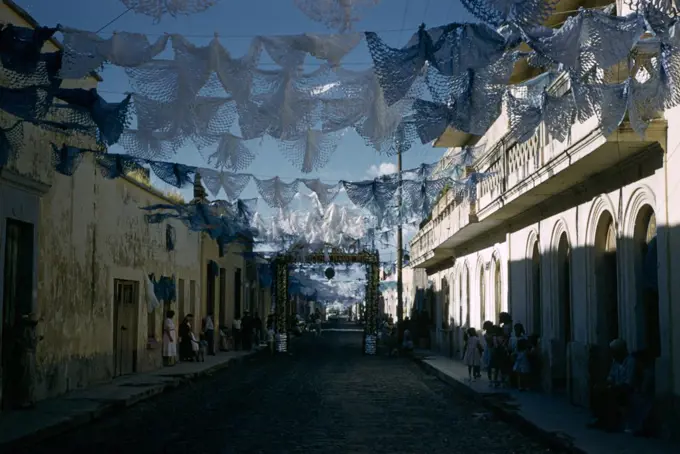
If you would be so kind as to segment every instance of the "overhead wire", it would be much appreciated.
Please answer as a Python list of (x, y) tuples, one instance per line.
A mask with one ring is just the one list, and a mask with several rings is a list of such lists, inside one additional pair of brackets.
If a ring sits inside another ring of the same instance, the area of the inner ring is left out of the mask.
[(98, 29), (95, 33), (99, 33), (117, 21), (124, 16), (133, 9), (131, 7), (126, 10), (115, 17)]

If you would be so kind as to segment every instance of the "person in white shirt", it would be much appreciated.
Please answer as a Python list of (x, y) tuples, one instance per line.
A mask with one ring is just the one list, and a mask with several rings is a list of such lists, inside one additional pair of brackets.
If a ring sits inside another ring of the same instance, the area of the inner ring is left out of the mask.
[(173, 320), (175, 314), (173, 310), (166, 311), (166, 318), (163, 327), (163, 336), (162, 351), (163, 361), (165, 366), (174, 366), (175, 364), (177, 354), (176, 335), (176, 329)]

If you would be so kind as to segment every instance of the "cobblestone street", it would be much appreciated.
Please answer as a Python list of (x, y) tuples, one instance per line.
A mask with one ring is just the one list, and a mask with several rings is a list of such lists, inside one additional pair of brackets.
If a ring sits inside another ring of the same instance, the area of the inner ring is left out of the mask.
[(145, 402), (75, 431), (26, 449), (26, 453), (82, 452), (111, 453), (368, 453), (455, 453), (470, 450), (488, 453), (544, 453), (551, 452), (506, 423), (497, 421), (481, 407), (457, 396), (443, 383), (425, 373), (410, 360), (381, 357), (366, 357), (361, 354), (361, 332), (326, 331), (320, 340), (309, 335), (294, 342), (292, 356), (261, 357)]

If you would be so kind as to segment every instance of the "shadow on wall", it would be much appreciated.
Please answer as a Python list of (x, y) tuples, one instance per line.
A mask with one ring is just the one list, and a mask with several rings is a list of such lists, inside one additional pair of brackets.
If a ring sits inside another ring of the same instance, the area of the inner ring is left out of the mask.
[[(680, 227), (657, 227), (655, 214), (651, 206), (642, 204), (630, 225), (616, 225), (610, 212), (604, 210), (595, 223), (586, 247), (574, 247), (567, 232), (558, 226), (548, 242), (533, 237), (534, 244), (527, 245), (530, 257), (509, 263), (509, 304), (514, 323), (523, 323), (528, 333), (540, 336), (540, 367), (541, 383), (544, 390), (566, 395), (573, 404), (589, 407), (592, 388), (605, 382), (611, 362), (608, 346), (611, 340), (618, 338), (625, 340), (631, 352), (644, 352), (653, 358), (653, 389), (662, 412), (680, 410), (680, 400), (675, 389), (678, 381), (673, 375), (672, 353), (673, 343), (671, 328), (673, 317), (671, 305), (671, 248), (669, 240), (680, 236)], [(541, 250), (540, 244), (550, 244), (550, 250)]]

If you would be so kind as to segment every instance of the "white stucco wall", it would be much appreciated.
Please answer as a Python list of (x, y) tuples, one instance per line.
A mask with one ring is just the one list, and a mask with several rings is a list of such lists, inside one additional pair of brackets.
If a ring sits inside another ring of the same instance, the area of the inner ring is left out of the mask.
[(680, 282), (678, 278), (680, 270), (680, 207), (679, 202), (680, 194), (680, 120), (680, 106), (665, 112), (668, 125), (665, 168), (661, 177), (664, 181), (665, 190), (657, 195), (662, 207), (658, 216), (665, 220), (664, 236), (660, 235), (658, 246), (660, 250), (659, 276), (661, 316), (668, 324), (668, 334), (670, 341), (671, 349), (669, 357), (675, 358), (668, 377), (676, 396), (680, 396), (680, 360), (678, 360), (680, 352), (680, 331), (677, 327), (680, 322)]

